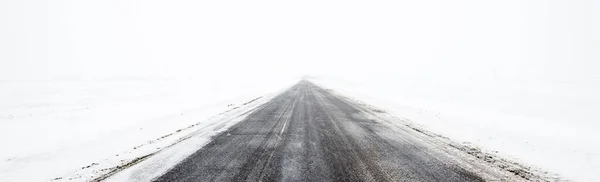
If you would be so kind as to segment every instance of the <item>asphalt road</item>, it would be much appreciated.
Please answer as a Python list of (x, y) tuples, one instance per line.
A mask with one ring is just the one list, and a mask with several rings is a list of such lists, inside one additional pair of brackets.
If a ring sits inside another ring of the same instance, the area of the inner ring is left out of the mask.
[(415, 136), (383, 124), (369, 116), (358, 106), (307, 81), (302, 81), (262, 106), (244, 120), (217, 136), (207, 145), (184, 160), (154, 181), (485, 181), (482, 177), (464, 167), (463, 163), (457, 161), (456, 157), (440, 155), (435, 145), (431, 145)]

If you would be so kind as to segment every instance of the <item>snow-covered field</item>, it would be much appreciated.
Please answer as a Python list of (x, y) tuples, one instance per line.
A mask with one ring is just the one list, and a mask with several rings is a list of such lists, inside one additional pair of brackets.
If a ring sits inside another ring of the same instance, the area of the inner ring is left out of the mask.
[[(122, 165), (161, 149), (196, 131), (201, 131), (206, 139), (223, 129), (236, 123), (219, 123), (231, 116), (224, 112), (234, 110), (246, 110), (268, 100), (269, 94), (275, 93), (296, 82), (293, 80), (276, 80), (248, 81), (233, 80), (227, 81), (223, 79), (218, 82), (191, 80), (158, 80), (50, 81), (0, 81), (0, 142), (2, 146), (0, 153), (0, 181), (45, 181), (56, 179), (81, 181), (93, 179), (109, 171), (111, 167)], [(250, 104), (243, 104), (250, 101), (255, 101)]]
[[(192, 134), (199, 147), (213, 135), (234, 124), (238, 115), (265, 101), (275, 93), (295, 83), (291, 78), (256, 82), (231, 81), (213, 82), (193, 80), (53, 81), (0, 81), (0, 142), (3, 148), (0, 152), (0, 181), (47, 181), (53, 179), (83, 181), (99, 177), (120, 165), (125, 165), (140, 157), (156, 152)], [(384, 109), (398, 117), (405, 118), (425, 128), (456, 140), (480, 147), (485, 151), (560, 175), (565, 178), (580, 181), (595, 181), (600, 179), (600, 147), (595, 143), (600, 143), (598, 116), (593, 113), (600, 109), (600, 88), (593, 84), (582, 84), (575, 82), (533, 83), (513, 82), (463, 83), (409, 82), (395, 78), (371, 77), (349, 79), (338, 77), (320, 77), (312, 79), (318, 84)], [(219, 114), (233, 110), (235, 114)], [(180, 159), (182, 155), (178, 155), (170, 160)], [(252, 104), (243, 104), (253, 100)]]
[(600, 181), (600, 145), (600, 134), (596, 131), (600, 130), (600, 116), (595, 113), (600, 110), (600, 88), (597, 84), (570, 82), (485, 82), (447, 83), (419, 80), (412, 81), (396, 77), (369, 77), (349, 79), (340, 77), (323, 77), (313, 78), (315, 83), (382, 108), (391, 113), (446, 137), (480, 147), (485, 151), (531, 166), (559, 174), (564, 178), (579, 181)]

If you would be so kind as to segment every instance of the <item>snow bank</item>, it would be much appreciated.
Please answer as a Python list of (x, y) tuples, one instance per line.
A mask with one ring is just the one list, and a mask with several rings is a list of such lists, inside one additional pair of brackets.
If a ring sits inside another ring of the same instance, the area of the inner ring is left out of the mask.
[[(70, 176), (77, 171), (96, 166), (106, 166), (107, 159), (133, 159), (156, 149), (137, 150), (142, 146), (162, 137), (192, 126), (212, 124), (207, 122), (221, 122), (221, 120), (210, 118), (224, 111), (240, 107), (245, 103), (270, 93), (278, 91), (294, 83), (294, 81), (279, 79), (259, 82), (229, 81), (161, 80), (98, 81), (0, 81), (0, 142), (3, 148), (0, 152), (0, 181), (45, 181)], [(174, 136), (163, 141), (161, 145), (152, 147), (163, 147), (175, 141), (180, 136)], [(78, 173), (78, 180), (88, 180), (94, 174)]]
[(405, 118), (432, 131), (462, 142), (467, 142), (480, 147), (489, 152), (532, 166), (558, 173), (565, 178), (580, 181), (600, 181), (600, 147), (595, 144), (600, 143), (600, 136), (597, 132), (600, 128), (600, 116), (594, 113), (600, 109), (600, 88), (597, 84), (570, 82), (507, 82), (496, 81), (488, 82), (446, 83), (421, 80), (410, 81), (396, 77), (368, 77), (348, 79), (340, 77), (325, 77), (313, 78), (315, 83), (382, 108), (399, 117)]

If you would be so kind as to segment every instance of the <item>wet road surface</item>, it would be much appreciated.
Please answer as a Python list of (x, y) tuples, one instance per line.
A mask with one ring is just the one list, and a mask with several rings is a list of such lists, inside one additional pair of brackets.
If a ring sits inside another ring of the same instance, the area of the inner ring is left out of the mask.
[(214, 138), (211, 142), (154, 181), (483, 181), (483, 178), (463, 168), (455, 159), (437, 154), (435, 147), (418, 140), (402, 131), (387, 126), (368, 116), (358, 106), (307, 81), (302, 81), (284, 92), (259, 108), (244, 120)]

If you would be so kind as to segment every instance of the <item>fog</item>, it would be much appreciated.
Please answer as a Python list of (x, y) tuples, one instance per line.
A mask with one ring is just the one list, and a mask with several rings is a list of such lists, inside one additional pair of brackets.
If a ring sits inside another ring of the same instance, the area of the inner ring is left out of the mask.
[[(600, 131), (600, 71), (600, 0), (452, 0), (382, 0), (366, 1), (347, 0), (259, 1), (135, 0), (1, 0), (0, 5), (0, 135), (0, 142), (6, 145), (0, 155), (0, 175), (0, 181), (47, 181), (102, 160), (181, 127), (200, 121), (205, 122), (211, 115), (257, 98), (263, 98), (265, 102), (281, 89), (289, 87), (301, 78), (308, 78), (327, 89), (381, 108), (386, 112), (458, 142), (467, 142), (498, 155), (535, 167), (579, 181), (599, 181)], [(93, 178), (101, 173), (83, 172), (74, 175)], [(88, 141), (101, 141), (103, 145), (90, 145)], [(122, 158), (108, 158), (117, 164)], [(131, 157), (140, 157), (142, 153), (133, 153)]]
[(0, 57), (0, 76), (3, 80), (22, 79), (188, 78), (223, 78), (238, 77), (262, 79), (308, 75), (325, 75), (349, 78), (361, 78), (377, 75), (409, 80), (436, 80), (459, 82), (502, 80), (578, 82), (598, 81), (597, 69), (600, 52), (600, 22), (599, 3), (593, 0), (565, 1), (550, 0), (522, 1), (511, 0), (501, 1), (443, 1), (439, 0), (413, 1), (204, 1), (179, 0), (175, 1), (133, 0), (79, 1), (50, 1), (26, 0), (1, 2)]

